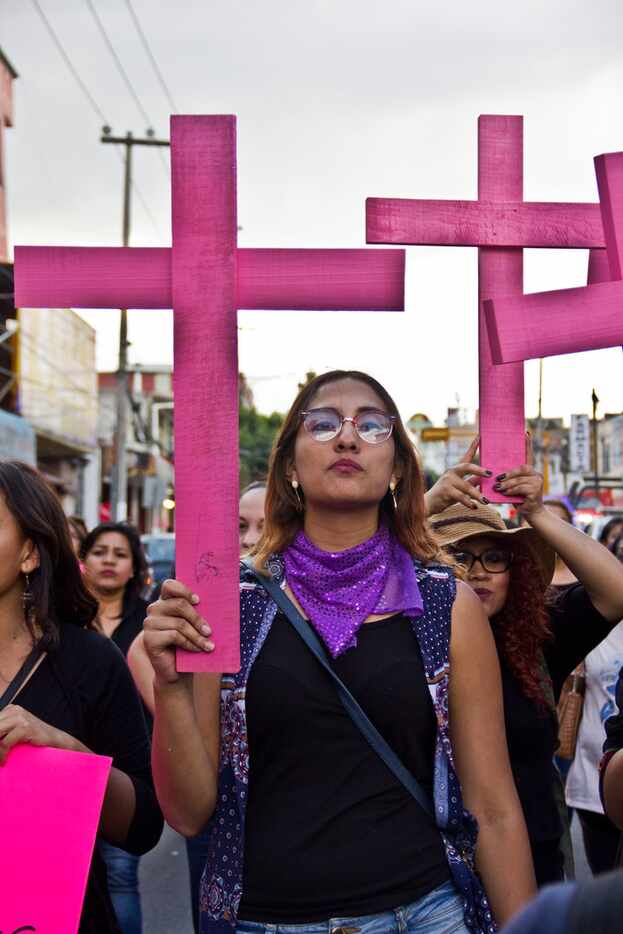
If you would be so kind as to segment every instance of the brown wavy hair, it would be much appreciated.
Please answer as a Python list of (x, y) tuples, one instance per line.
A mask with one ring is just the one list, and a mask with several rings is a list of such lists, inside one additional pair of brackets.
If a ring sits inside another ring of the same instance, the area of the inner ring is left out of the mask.
[(302, 388), (291, 407), (282, 426), (271, 453), (267, 483), (264, 532), (255, 550), (255, 564), (259, 570), (264, 569), (271, 554), (281, 552), (289, 546), (303, 525), (303, 514), (288, 478), (288, 472), (293, 462), (296, 437), (301, 423), (300, 413), (308, 409), (314, 397), (323, 386), (347, 379), (356, 380), (369, 386), (384, 403), (387, 413), (395, 417), (393, 436), (395, 444), (395, 460), (402, 476), (395, 492), (398, 505), (395, 510), (389, 490), (379, 504), (380, 516), (410, 554), (424, 562), (439, 560), (447, 563), (426, 521), (424, 478), (415, 449), (402, 422), (396, 404), (385, 388), (371, 376), (360, 371), (346, 370), (334, 370), (317, 377)]
[(551, 709), (551, 688), (548, 689), (548, 678), (543, 659), (543, 645), (552, 638), (549, 616), (547, 612), (544, 591), (536, 565), (528, 552), (517, 549), (513, 557), (508, 595), (504, 607), (491, 621), (493, 631), (499, 653), (517, 680), (524, 695), (547, 710)]

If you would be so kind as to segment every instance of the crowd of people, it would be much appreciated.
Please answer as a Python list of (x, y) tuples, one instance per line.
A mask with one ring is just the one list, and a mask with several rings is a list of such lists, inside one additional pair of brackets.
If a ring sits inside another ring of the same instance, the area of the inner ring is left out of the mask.
[[(598, 542), (575, 527), (570, 502), (546, 497), (526, 439), (526, 464), (512, 465), (494, 479), (497, 492), (521, 499), (518, 524), (506, 522), (480, 491), (480, 481), (492, 473), (478, 459), (478, 442), (428, 490), (413, 446), (387, 389), (363, 372), (336, 371), (314, 378), (298, 394), (275, 441), (266, 482), (252, 483), (240, 496), (240, 574), (241, 670), (200, 676), (176, 672), (175, 649), (212, 653), (220, 625), (184, 580), (169, 580), (146, 602), (146, 559), (138, 533), (127, 523), (106, 523), (88, 531), (77, 517), (66, 520), (55, 494), (33, 468), (9, 461), (0, 466), (0, 768), (18, 743), (88, 751), (113, 758), (81, 921), (80, 934), (139, 934), (143, 929), (138, 879), (139, 858), (159, 842), (164, 820), (186, 837), (194, 931), (307, 934), (461, 934), (614, 931), (623, 907), (623, 870), (618, 870), (623, 798), (623, 519), (611, 520)], [(575, 884), (569, 823), (577, 813), (594, 881)], [(574, 711), (572, 742), (559, 745), (563, 717)]]

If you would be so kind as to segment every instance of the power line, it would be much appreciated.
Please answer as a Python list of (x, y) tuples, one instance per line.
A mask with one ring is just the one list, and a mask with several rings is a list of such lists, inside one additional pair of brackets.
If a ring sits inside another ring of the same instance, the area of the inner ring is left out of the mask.
[[(107, 47), (128, 90), (147, 125), (146, 129), (148, 136), (152, 132), (154, 124), (147, 113), (128, 75), (95, 7), (93, 0), (86, 0), (87, 5), (95, 21), (99, 31)], [(169, 170), (164, 156), (159, 151), (158, 155), (168, 180), (169, 178)]]
[(153, 124), (142, 103), (129, 77), (99, 16), (92, 0), (85, 0), (100, 33), (107, 47), (128, 90), (147, 125), (147, 128), (152, 128)]
[(90, 92), (74, 66), (69, 56), (45, 14), (38, 0), (32, 0), (32, 2), (57, 49), (67, 66), (83, 94), (98, 117), (104, 124), (108, 123), (107, 119)]
[[(54, 44), (91, 108), (101, 122), (105, 125), (109, 125), (109, 121), (81, 77), (61, 41), (43, 10), (38, 0), (31, 0)], [(134, 180), (131, 187), (140, 202), (159, 239), (164, 240), (162, 233), (150, 209), (142, 192)], [(117, 146), (116, 148), (119, 159), (123, 163), (123, 156)]]
[(132, 5), (131, 0), (125, 0), (127, 6), (144, 49), (151, 63), (157, 78), (171, 108), (173, 113), (178, 113), (178, 109), (174, 101), (153, 53), (152, 52), (146, 37), (139, 22), (138, 17)]

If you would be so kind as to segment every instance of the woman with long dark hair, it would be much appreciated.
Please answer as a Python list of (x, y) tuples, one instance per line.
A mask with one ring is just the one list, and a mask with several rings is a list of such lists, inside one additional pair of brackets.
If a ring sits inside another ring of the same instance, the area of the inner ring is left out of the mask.
[[(316, 378), (300, 392), (284, 422), (273, 451), (268, 479), (264, 531), (250, 567), (241, 575), (241, 672), (201, 677), (193, 690), (193, 677), (175, 672), (174, 647), (210, 652), (220, 623), (181, 582), (166, 582), (145, 623), (145, 644), (155, 670), (154, 779), (167, 821), (187, 836), (208, 827), (210, 846), (200, 902), (202, 932), (262, 932), (286, 924), (288, 931), (493, 932), (531, 895), (534, 883), (525, 830), (507, 759), (498, 668), (493, 638), (479, 602), (440, 560), (438, 547), (426, 524), (422, 472), (393, 400), (379, 383), (363, 372), (335, 371)], [(379, 733), (362, 735), (366, 714)], [(346, 700), (345, 687), (357, 698), (359, 712)], [(475, 857), (491, 906), (473, 867)]]
[[(164, 824), (154, 794), (149, 765), (149, 740), (138, 696), (125, 662), (115, 647), (95, 630), (97, 603), (86, 589), (70, 540), (68, 525), (58, 499), (35, 469), (20, 463), (0, 462), (0, 766), (15, 745), (25, 743), (110, 756), (114, 759), (100, 822), (100, 833), (108, 842), (142, 854), (156, 845)], [(93, 858), (79, 934), (118, 934), (118, 927), (108, 892), (105, 868), (96, 850)]]
[[(138, 532), (128, 523), (107, 522), (96, 526), (84, 539), (81, 550), (85, 580), (98, 603), (97, 624), (101, 632), (115, 643), (126, 658), (131, 645), (142, 629), (148, 606), (141, 596), (147, 576), (147, 563)], [(107, 867), (110, 893), (123, 934), (142, 934), (142, 916), (138, 878), (139, 856), (101, 840), (99, 846)], [(149, 727), (152, 720), (147, 709)]]
[(81, 553), (87, 585), (98, 602), (97, 622), (104, 634), (111, 638), (126, 656), (132, 642), (141, 630), (148, 605), (141, 597), (146, 581), (148, 567), (139, 534), (133, 526), (127, 523), (106, 522), (99, 525), (88, 533), (82, 544)]
[[(543, 479), (533, 468), (530, 462), (497, 477), (496, 487), (503, 493), (524, 498), (519, 510), (529, 525), (509, 531), (496, 510), (482, 503), (482, 496), (465, 477), (483, 476), (484, 468), (468, 463), (452, 468), (427, 495), (431, 526), (441, 543), (466, 567), (467, 579), (480, 600), (491, 625), (501, 665), (506, 730), (511, 766), (526, 820), (538, 885), (563, 879), (562, 840), (564, 803), (560, 798), (560, 780), (552, 760), (558, 744), (558, 726), (555, 705), (565, 679), (586, 655), (604, 640), (623, 615), (623, 566), (606, 548), (549, 510), (543, 500)], [(555, 554), (559, 556), (576, 580), (549, 599), (547, 593), (554, 572)]]

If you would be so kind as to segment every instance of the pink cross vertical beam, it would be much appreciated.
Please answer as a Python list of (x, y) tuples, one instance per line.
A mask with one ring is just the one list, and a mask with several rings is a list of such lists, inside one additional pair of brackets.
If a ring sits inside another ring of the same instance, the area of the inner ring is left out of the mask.
[(236, 124), (234, 116), (172, 117), (171, 132), (173, 238), (172, 249), (23, 247), (15, 248), (15, 301), (21, 307), (174, 308), (174, 364), (177, 575), (200, 596), (199, 609), (212, 625), (217, 648), (210, 656), (179, 652), (178, 668), (185, 671), (235, 671), (239, 669), (238, 418), (237, 309), (316, 310), (377, 310), (400, 311), (404, 309), (404, 250), (237, 249)]
[(501, 297), (484, 303), (494, 362), (500, 363), (604, 348), (623, 344), (623, 168), (623, 153), (612, 153), (595, 157), (595, 164), (608, 263), (608, 275), (602, 262), (591, 256), (592, 271), (589, 276), (589, 285), (584, 287), (529, 294), (519, 297)]
[[(523, 202), (523, 119), (519, 116), (484, 115), (478, 120), (478, 201), (371, 198), (367, 199), (367, 241), (371, 243), (479, 247), (479, 402), (482, 463), (493, 470), (494, 476), (525, 460), (523, 368), (520, 362), (502, 368), (494, 365), (485, 324), (483, 300), (504, 295), (520, 297), (523, 293), (523, 272), (522, 251), (524, 247), (592, 249), (597, 265), (605, 244), (599, 205), (587, 203)], [(492, 490), (493, 480), (483, 483), (483, 491), (495, 503), (507, 499)]]

